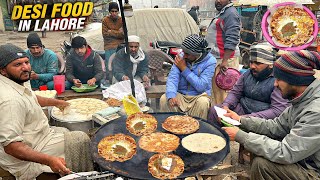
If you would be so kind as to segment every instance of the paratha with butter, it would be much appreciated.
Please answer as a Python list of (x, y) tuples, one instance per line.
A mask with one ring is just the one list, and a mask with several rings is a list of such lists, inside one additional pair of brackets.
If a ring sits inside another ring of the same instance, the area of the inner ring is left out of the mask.
[(272, 38), (273, 36), (277, 42), (286, 46), (300, 46), (308, 42), (312, 37), (314, 30), (314, 21), (310, 15), (301, 7), (294, 6), (290, 5), (278, 7), (276, 11), (272, 15), (270, 25)]
[(148, 170), (152, 175), (154, 177), (160, 179), (174, 179), (183, 173), (184, 169), (184, 163), (182, 159), (178, 156), (173, 154), (155, 154), (149, 159), (148, 166)]
[(226, 145), (226, 140), (221, 137), (217, 135), (206, 133), (196, 133), (189, 135), (182, 139), (181, 143), (184, 148), (192, 152), (208, 154), (217, 152), (223, 149)]

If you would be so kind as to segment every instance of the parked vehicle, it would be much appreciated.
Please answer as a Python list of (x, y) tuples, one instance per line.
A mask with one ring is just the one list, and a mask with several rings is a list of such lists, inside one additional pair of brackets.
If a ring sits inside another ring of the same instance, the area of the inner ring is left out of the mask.
[[(126, 18), (127, 27), (129, 35), (136, 35), (140, 37), (140, 45), (142, 49), (146, 50), (150, 48), (150, 42), (155, 41), (166, 41), (181, 44), (185, 37), (191, 34), (199, 34), (199, 27), (192, 18), (185, 10), (177, 8), (149, 8), (145, 9), (138, 9), (134, 10), (134, 16)], [(104, 45), (102, 35), (102, 23), (90, 23), (83, 32), (81, 32), (78, 34), (82, 36), (87, 39), (88, 44), (104, 58)], [(62, 47), (64, 50), (68, 50), (67, 43), (62, 43)], [(72, 33), (70, 39), (75, 35)]]
[(177, 43), (166, 41), (160, 41), (154, 40), (156, 41), (150, 42), (150, 47), (155, 48), (153, 49), (158, 49), (162, 51), (167, 54), (174, 59), (176, 55), (180, 53), (182, 51), (181, 46), (182, 45)]

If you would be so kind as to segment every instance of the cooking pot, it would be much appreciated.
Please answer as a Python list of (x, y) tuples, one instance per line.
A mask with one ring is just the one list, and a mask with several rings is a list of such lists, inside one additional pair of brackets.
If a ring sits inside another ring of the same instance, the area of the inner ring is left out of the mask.
[(95, 112), (105, 108), (109, 106), (103, 101), (97, 99), (89, 98), (77, 98), (79, 99), (75, 99), (67, 101), (70, 105), (70, 106), (63, 110), (63, 112), (56, 107), (53, 107), (51, 111), (51, 116), (53, 120), (53, 125), (60, 127), (64, 127), (72, 131), (82, 131), (88, 133), (93, 127), (94, 129), (94, 122), (92, 116)]
[(53, 125), (59, 127), (64, 127), (70, 130), (71, 131), (82, 131), (86, 133), (88, 133), (93, 127), (94, 129), (94, 121), (92, 120), (85, 120), (67, 121), (56, 118), (52, 116), (51, 117), (53, 120)]

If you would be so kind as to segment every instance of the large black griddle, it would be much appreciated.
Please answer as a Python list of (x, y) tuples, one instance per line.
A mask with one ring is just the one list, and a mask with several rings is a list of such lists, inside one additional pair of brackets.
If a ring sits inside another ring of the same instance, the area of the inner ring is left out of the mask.
[[(92, 139), (91, 149), (93, 153), (93, 158), (96, 163), (98, 163), (101, 168), (108, 170), (116, 174), (136, 179), (155, 179), (148, 171), (148, 162), (150, 157), (155, 154), (141, 149), (138, 144), (140, 137), (134, 135), (130, 133), (126, 128), (126, 116), (123, 116), (118, 119), (112, 121), (102, 126), (97, 130)], [(229, 146), (229, 138), (227, 134), (218, 127), (213, 126), (201, 119), (196, 117), (193, 117), (199, 120), (200, 126), (199, 130), (195, 133), (209, 133), (221, 136), (225, 139), (227, 143), (225, 147), (220, 151), (215, 153), (209, 154), (194, 153), (189, 151), (182, 147), (181, 143), (181, 139), (188, 135), (177, 135), (180, 139), (180, 144), (178, 148), (174, 151), (172, 153), (177, 155), (183, 159), (185, 165), (185, 169), (182, 175), (177, 178), (182, 178), (190, 176), (210, 168), (222, 161), (230, 151)], [(134, 138), (137, 144), (137, 152), (132, 159), (124, 162), (115, 162), (107, 161), (102, 157), (98, 154), (98, 150), (97, 146), (101, 139), (108, 135), (118, 134), (116, 133), (122, 133), (130, 136)], [(168, 132), (162, 128), (162, 124), (167, 117), (174, 115), (185, 115), (181, 113), (149, 113), (152, 115), (158, 120), (158, 124), (157, 131), (164, 132)]]

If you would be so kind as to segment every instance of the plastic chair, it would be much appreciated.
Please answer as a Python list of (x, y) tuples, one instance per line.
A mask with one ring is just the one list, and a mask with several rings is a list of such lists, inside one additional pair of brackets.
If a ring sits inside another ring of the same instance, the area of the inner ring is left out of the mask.
[(113, 76), (112, 69), (112, 62), (115, 57), (116, 53), (114, 53), (109, 57), (108, 66), (109, 74), (106, 75), (108, 76), (107, 79), (109, 79), (111, 85), (112, 83)]
[(173, 62), (173, 59), (168, 55), (160, 50), (152, 49), (149, 50), (146, 51), (146, 52), (149, 57), (149, 66), (150, 72), (151, 78), (150, 76), (151, 82), (152, 83), (153, 83), (156, 85), (166, 85), (165, 72), (163, 68), (163, 63), (166, 62)]
[(63, 59), (63, 55), (59, 52), (57, 52), (56, 55), (58, 59), (59, 63), (59, 69), (58, 74), (65, 74), (66, 70), (66, 63), (64, 57)]

